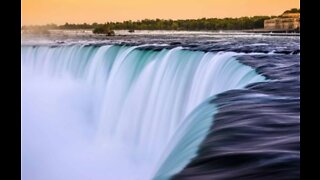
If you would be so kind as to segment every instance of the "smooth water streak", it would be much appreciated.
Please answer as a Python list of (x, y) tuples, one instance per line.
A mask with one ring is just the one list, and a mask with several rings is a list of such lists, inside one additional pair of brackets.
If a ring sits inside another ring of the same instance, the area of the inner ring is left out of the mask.
[(72, 45), (68, 46), (22, 46), (22, 164), (22, 178), (35, 180), (40, 179), (56, 180), (71, 179), (125, 179), (167, 179), (184, 168), (192, 158), (196, 156), (198, 146), (206, 136), (208, 130), (213, 122), (212, 117), (217, 112), (213, 104), (209, 104), (207, 100), (219, 93), (232, 89), (240, 89), (251, 83), (265, 81), (265, 77), (259, 75), (250, 67), (239, 63), (236, 59), (237, 53), (229, 52), (210, 53), (184, 50), (180, 47), (158, 51), (141, 50), (139, 46), (125, 46), (107, 45), (103, 46), (85, 45)]

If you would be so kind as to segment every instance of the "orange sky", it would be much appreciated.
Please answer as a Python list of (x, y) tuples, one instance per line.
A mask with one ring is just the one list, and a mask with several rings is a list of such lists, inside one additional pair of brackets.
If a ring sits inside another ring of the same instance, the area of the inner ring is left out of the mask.
[(91, 23), (96, 22), (100, 23), (108, 21), (139, 20), (147, 18), (152, 19), (158, 18), (163, 19), (192, 19), (205, 17), (209, 18), (214, 17), (220, 18), (225, 17), (235, 17), (261, 15), (279, 15), (284, 11), (288, 9), (300, 7), (300, 0), (22, 0), (22, 25), (41, 24), (55, 23), (56, 24), (64, 24), (65, 22), (74, 23)]

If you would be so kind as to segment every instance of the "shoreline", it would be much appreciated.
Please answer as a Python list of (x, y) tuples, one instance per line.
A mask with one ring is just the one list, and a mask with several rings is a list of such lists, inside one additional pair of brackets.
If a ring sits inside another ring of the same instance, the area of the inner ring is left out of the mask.
[(202, 31), (168, 30), (137, 30), (134, 32), (130, 32), (127, 30), (114, 30), (116, 35), (112, 36), (107, 36), (104, 34), (96, 34), (92, 33), (92, 30), (88, 29), (76, 29), (72, 30), (49, 30), (47, 34), (40, 34), (21, 31), (22, 40), (25, 37), (47, 37), (51, 38), (54, 37), (58, 38), (60, 37), (71, 38), (69, 37), (78, 38), (92, 38), (107, 39), (115, 37), (136, 37), (147, 36), (145, 37), (152, 36), (192, 36), (238, 36), (261, 36), (259, 35), (266, 36), (300, 36), (300, 32), (289, 31), (271, 30), (258, 29), (246, 30), (231, 30), (209, 31)]

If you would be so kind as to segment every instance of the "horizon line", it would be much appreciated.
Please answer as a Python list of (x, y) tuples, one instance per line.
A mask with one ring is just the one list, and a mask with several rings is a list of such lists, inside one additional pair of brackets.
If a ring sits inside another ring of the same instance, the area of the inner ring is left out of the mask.
[(207, 17), (195, 18), (177, 19), (171, 18), (167, 19), (161, 18), (148, 18), (133, 20), (129, 19), (131, 20), (114, 21), (96, 22), (86, 22), (78, 23), (66, 22), (62, 24), (50, 22), (51, 23), (39, 24), (29, 24), (25, 25), (21, 24), (21, 26), (37, 26), (54, 25), (61, 26), (67, 24), (65, 23), (72, 24), (85, 24), (91, 25), (95, 23), (99, 24), (112, 23), (122, 23), (127, 21), (136, 22), (146, 20), (157, 20), (157, 19), (161, 20), (165, 20), (169, 21), (170, 20), (174, 21), (185, 20), (192, 20), (209, 19), (226, 19), (230, 18), (231, 19), (235, 19), (247, 17), (251, 18), (252, 17), (271, 17), (275, 16), (277, 17), (281, 15), (255, 15), (253, 16), (246, 16), (230, 17), (232, 16), (220, 18), (216, 17)]

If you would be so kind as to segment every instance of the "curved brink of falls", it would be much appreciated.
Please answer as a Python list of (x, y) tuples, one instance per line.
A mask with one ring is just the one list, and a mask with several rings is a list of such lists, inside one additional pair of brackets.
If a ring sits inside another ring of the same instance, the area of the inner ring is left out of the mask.
[(199, 144), (203, 141), (212, 125), (212, 117), (216, 112), (215, 105), (208, 102), (214, 95), (232, 89), (241, 89), (250, 83), (265, 81), (265, 77), (259, 75), (250, 67), (242, 64), (235, 60), (236, 53), (227, 52), (215, 53), (194, 52), (183, 50), (178, 47), (170, 50), (152, 51), (141, 50), (137, 47), (117, 46), (99, 46), (72, 45), (55, 47), (43, 46), (22, 46), (22, 175), (23, 179), (115, 179), (167, 179), (179, 172), (196, 156)]
[(201, 180), (212, 179), (218, 180), (233, 179), (249, 180), (253, 179), (266, 180), (272, 179), (283, 180), (291, 180), (300, 179), (300, 59), (299, 55), (284, 55), (253, 54), (241, 56), (237, 58), (240, 62), (253, 67), (260, 73), (267, 77), (271, 81), (250, 84), (244, 89), (227, 91), (219, 94), (211, 101), (219, 111), (214, 116), (214, 124), (210, 129), (208, 134), (200, 146), (196, 157), (181, 171), (172, 177), (172, 179), (187, 180), (197, 179)]

